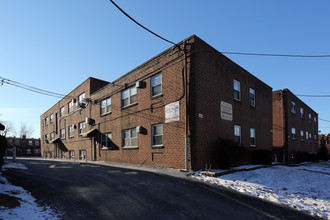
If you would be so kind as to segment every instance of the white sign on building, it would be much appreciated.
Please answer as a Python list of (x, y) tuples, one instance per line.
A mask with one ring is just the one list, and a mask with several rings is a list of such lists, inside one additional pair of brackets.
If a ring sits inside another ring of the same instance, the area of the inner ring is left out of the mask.
[(181, 120), (180, 119), (180, 110), (179, 101), (178, 101), (176, 102), (175, 102), (165, 105), (165, 123), (173, 122)]
[(221, 119), (232, 121), (233, 119), (232, 105), (229, 103), (221, 101), (220, 105), (221, 113)]

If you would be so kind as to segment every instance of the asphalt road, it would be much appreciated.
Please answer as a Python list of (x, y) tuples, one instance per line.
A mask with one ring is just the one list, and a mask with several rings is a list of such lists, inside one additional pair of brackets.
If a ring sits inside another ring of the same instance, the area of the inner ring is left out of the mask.
[(180, 178), (152, 172), (94, 164), (63, 162), (44, 160), (18, 160), (29, 168), (28, 170), (14, 169), (7, 169), (3, 175), (11, 182), (31, 192), (39, 204), (46, 204), (62, 213), (62, 219), (188, 219), (277, 219), (317, 219), (292, 209), (280, 206), (222, 188), (199, 182), (190, 178)]

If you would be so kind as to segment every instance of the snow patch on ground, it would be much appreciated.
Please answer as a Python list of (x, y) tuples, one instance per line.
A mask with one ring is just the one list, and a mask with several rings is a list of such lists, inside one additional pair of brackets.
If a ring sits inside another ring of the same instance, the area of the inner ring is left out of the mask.
[[(0, 193), (5, 194), (16, 197), (20, 199), (20, 206), (16, 207), (17, 208), (10, 209), (6, 207), (0, 206), (0, 219), (12, 220), (23, 219), (29, 219), (39, 220), (49, 219), (47, 220), (59, 219), (60, 216), (47, 206), (40, 207), (35, 201), (35, 198), (27, 191), (21, 187), (15, 186), (9, 183), (6, 178), (1, 176), (1, 171), (0, 173)], [(3, 167), (4, 169), (9, 168), (24, 169), (28, 169), (24, 165), (16, 162), (7, 162)]]
[(281, 166), (280, 165), (267, 168), (263, 168), (255, 170), (238, 172), (217, 177), (211, 177), (200, 175), (199, 172), (195, 173), (194, 178), (207, 182), (227, 187), (231, 189), (277, 203), (289, 206), (306, 213), (326, 219), (330, 219), (330, 189), (329, 185), (330, 181), (330, 162), (310, 163), (295, 167)]

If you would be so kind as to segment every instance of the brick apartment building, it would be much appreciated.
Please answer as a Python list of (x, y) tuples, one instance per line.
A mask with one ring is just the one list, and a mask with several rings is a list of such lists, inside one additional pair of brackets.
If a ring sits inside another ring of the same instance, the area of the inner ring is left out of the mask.
[(326, 147), (327, 147), (329, 155), (330, 155), (330, 134), (326, 135), (327, 134), (319, 134), (318, 137), (319, 148), (321, 148), (321, 141), (322, 137), (324, 138)]
[(44, 156), (94, 160), (180, 168), (199, 169), (214, 163), (214, 142), (220, 138), (231, 139), (250, 149), (272, 149), (272, 88), (255, 77), (213, 48), (198, 37), (194, 35), (163, 52), (111, 83), (93, 78), (89, 78), (43, 114), (41, 120), (42, 152)]
[(11, 137), (7, 137), (8, 145), (7, 154), (8, 156), (12, 156), (13, 154), (13, 147), (16, 147), (16, 156), (41, 156), (41, 150), (40, 139), (32, 138), (27, 138), (23, 136), (22, 138)]
[(312, 109), (297, 97), (288, 89), (273, 91), (273, 141), (274, 153), (273, 151), (274, 161), (292, 163), (290, 155), (297, 152), (307, 152), (315, 155), (318, 151), (318, 114)]

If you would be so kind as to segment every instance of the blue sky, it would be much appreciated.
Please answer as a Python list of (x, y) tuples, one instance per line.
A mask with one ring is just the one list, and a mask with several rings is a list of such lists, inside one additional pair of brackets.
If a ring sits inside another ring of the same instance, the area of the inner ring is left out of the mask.
[[(0, 1), (0, 76), (46, 90), (66, 94), (90, 76), (109, 81), (113, 81), (164, 50), (172, 46), (147, 32), (128, 19), (107, 0), (69, 0), (60, 0), (54, 1), (34, 0), (26, 1), (20, 0)], [(330, 54), (330, 1), (326, 0), (313, 1), (299, 0), (286, 1), (282, 0), (273, 1), (255, 0), (249, 1), (243, 0), (231, 1), (227, 0), (191, 1), (186, 0), (174, 1), (131, 0), (121, 1), (114, 1), (135, 19), (158, 34), (174, 42), (178, 42), (195, 34), (220, 51), (290, 54)], [(231, 59), (245, 69), (269, 85), (275, 90), (288, 88), (295, 94), (312, 94), (330, 95), (330, 58), (298, 58), (226, 55)], [(41, 114), (60, 99), (34, 93), (4, 84), (0, 89), (0, 121), (12, 121), (18, 126), (21, 121), (35, 127), (34, 137), (40, 137), (39, 119)], [(319, 118), (330, 120), (330, 105), (329, 98), (317, 98), (299, 97), (319, 114)], [(330, 122), (319, 121), (319, 129), (324, 133), (330, 133)]]

